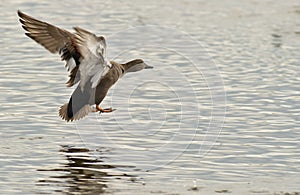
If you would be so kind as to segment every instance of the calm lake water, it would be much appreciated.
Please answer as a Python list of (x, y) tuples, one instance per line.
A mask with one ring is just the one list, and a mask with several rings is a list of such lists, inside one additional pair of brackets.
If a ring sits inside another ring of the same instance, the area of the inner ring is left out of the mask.
[[(75, 0), (70, 3), (55, 0), (43, 2), (3, 0), (0, 9), (0, 48), (1, 56), (0, 87), (1, 91), (0, 102), (0, 194), (191, 194), (300, 194), (300, 44), (300, 2), (296, 0), (284, 1), (240, 1), (236, 0), (216, 1), (81, 1)], [(155, 69), (125, 75), (111, 90), (101, 106), (117, 108), (116, 112), (104, 114), (93, 113), (79, 122), (67, 123), (58, 116), (58, 108), (67, 101), (74, 88), (64, 86), (68, 75), (58, 55), (53, 55), (25, 36), (16, 14), (18, 9), (37, 18), (69, 30), (74, 26), (79, 26), (106, 37), (108, 57), (122, 63), (135, 58), (142, 58)]]

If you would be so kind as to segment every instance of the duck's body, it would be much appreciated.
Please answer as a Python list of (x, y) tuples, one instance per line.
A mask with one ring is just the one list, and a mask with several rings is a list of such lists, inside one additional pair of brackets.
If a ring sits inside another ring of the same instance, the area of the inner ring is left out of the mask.
[[(105, 112), (111, 112), (114, 110), (110, 108), (104, 109), (98, 106), (103, 100), (107, 94), (109, 89), (124, 75), (126, 70), (127, 64), (120, 64), (111, 60), (110, 62), (112, 66), (109, 70), (103, 77), (98, 84), (94, 90), (81, 91), (79, 85), (73, 93), (68, 104), (63, 105), (59, 111), (60, 116), (67, 121), (80, 119), (83, 116), (90, 112), (98, 112), (96, 111)], [(90, 105), (94, 105), (92, 104), (96, 104), (96, 109), (91, 108)], [(76, 104), (73, 104), (75, 98)], [(88, 86), (87, 89), (91, 89)]]
[[(105, 56), (106, 48), (106, 42), (103, 36), (99, 37), (85, 30), (78, 27), (74, 28), (76, 32), (74, 34), (54, 26), (45, 22), (39, 21), (19, 11), (18, 12), (23, 28), (27, 31), (26, 35), (45, 47), (48, 50), (53, 53), (60, 52), (62, 59), (66, 61), (66, 66), (70, 72), (69, 79), (66, 86), (70, 87), (79, 82), (68, 103), (67, 103), (60, 107), (59, 113), (62, 118), (67, 121), (77, 120), (85, 116), (90, 112), (112, 112), (114, 109), (103, 109), (98, 105), (102, 102), (111, 86), (115, 84), (119, 78), (121, 78), (126, 72), (133, 72), (152, 67), (147, 65), (140, 59), (133, 60), (124, 64), (120, 64), (112, 61), (108, 61)], [(91, 107), (96, 104), (95, 108)]]
[[(121, 64), (116, 63), (111, 61), (112, 66), (109, 70), (103, 77), (100, 81), (98, 85), (92, 90), (86, 90), (82, 91), (79, 86), (75, 90), (72, 95), (68, 103), (65, 104), (60, 108), (59, 113), (62, 118), (68, 121), (77, 120), (81, 118), (90, 112), (98, 112), (96, 111), (105, 112), (112, 112), (114, 109), (103, 109), (98, 106), (103, 100), (107, 94), (109, 89), (117, 82), (117, 80), (123, 76)], [(90, 108), (92, 104), (96, 104), (96, 109)], [(87, 89), (93, 89), (90, 87), (84, 87)], [(87, 85), (91, 85), (91, 83), (87, 83)]]

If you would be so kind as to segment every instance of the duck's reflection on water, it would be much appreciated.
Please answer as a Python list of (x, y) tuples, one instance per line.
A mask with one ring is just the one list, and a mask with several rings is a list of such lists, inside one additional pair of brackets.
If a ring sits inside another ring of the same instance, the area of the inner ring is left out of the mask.
[[(51, 176), (47, 179), (42, 179), (37, 182), (37, 185), (43, 186), (47, 186), (51, 188), (50, 186), (55, 187), (55, 192), (61, 192), (69, 194), (77, 193), (82, 194), (100, 194), (106, 192), (111, 192), (114, 190), (109, 188), (107, 184), (113, 180), (113, 179), (132, 178), (132, 176), (121, 173), (117, 173), (120, 171), (116, 171), (112, 174), (113, 171), (108, 171), (120, 167), (130, 167), (120, 165), (120, 166), (105, 164), (102, 158), (105, 158), (105, 153), (110, 151), (107, 149), (101, 149), (96, 152), (102, 154), (100, 158), (96, 158), (94, 154), (89, 149), (85, 148), (78, 148), (70, 146), (62, 146), (61, 152), (63, 153), (67, 160), (67, 163), (61, 164), (60, 168), (48, 169), (40, 169), (37, 171), (46, 171), (57, 172), (61, 175)], [(57, 190), (57, 186), (61, 186), (61, 190)]]

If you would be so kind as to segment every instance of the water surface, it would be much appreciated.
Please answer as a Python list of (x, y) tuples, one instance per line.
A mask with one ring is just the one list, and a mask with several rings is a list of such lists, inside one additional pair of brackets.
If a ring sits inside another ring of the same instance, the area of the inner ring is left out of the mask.
[[(59, 1), (40, 2), (4, 0), (0, 8), (1, 58), (0, 84), (1, 94), (0, 132), (1, 138), (0, 151), (0, 191), (4, 194), (77, 194), (133, 194), (137, 192), (144, 194), (218, 194), (222, 193), (241, 194), (274, 194), (295, 193), (300, 191), (300, 121), (300, 81), (299, 77), (300, 21), (300, 5), (298, 1), (222, 1), (136, 1), (126, 2), (120, 1), (90, 2), (74, 1), (70, 4)], [(67, 101), (73, 89), (65, 87), (67, 73), (59, 57), (50, 53), (25, 36), (16, 14), (17, 8), (37, 18), (70, 30), (74, 26), (80, 26), (107, 38), (109, 58), (122, 62), (135, 58), (142, 58), (155, 69), (127, 75), (113, 87), (103, 103), (103, 107), (114, 107), (116, 111), (109, 114), (91, 114), (83, 120), (73, 123), (63, 122), (58, 115), (58, 108)]]

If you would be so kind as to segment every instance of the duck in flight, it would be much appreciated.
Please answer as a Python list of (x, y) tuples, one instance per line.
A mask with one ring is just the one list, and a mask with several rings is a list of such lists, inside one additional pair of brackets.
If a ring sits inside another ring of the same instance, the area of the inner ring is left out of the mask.
[(69, 102), (60, 107), (59, 114), (64, 120), (69, 121), (78, 120), (84, 117), (90, 112), (98, 112), (102, 113), (111, 112), (115, 110), (111, 108), (104, 109), (99, 106), (106, 95), (111, 86), (115, 84), (118, 79), (128, 72), (135, 72), (140, 70), (154, 68), (148, 65), (141, 59), (136, 59), (123, 64), (112, 61), (108, 61), (106, 58), (106, 42), (104, 36), (98, 36), (88, 31), (78, 27), (74, 27), (75, 33), (73, 33), (50, 24), (36, 19), (27, 15), (20, 11), (18, 11), (19, 20), (21, 23), (26, 35), (41, 45), (52, 53), (59, 53), (62, 60), (67, 61), (65, 66), (69, 72), (69, 79), (66, 83), (68, 87), (71, 87), (77, 83), (79, 83), (77, 87), (70, 97)]

